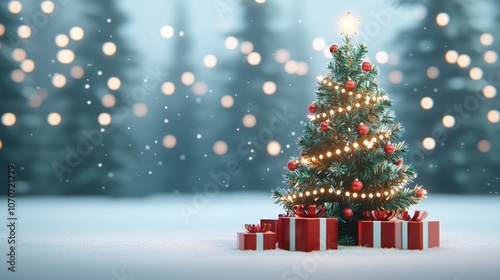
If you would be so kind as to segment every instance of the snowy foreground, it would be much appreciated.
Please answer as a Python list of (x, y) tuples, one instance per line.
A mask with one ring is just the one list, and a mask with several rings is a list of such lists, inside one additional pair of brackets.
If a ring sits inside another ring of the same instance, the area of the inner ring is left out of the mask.
[[(230, 194), (219, 194), (205, 201), (193, 201), (193, 196), (184, 195), (160, 196), (138, 199), (81, 198), (17, 198), (17, 222), (16, 273), (7, 271), (7, 231), (5, 226), (0, 227), (1, 260), (0, 279), (100, 280), (213, 279), (294, 279), (434, 279), (438, 280), (487, 279), (500, 279), (500, 196), (496, 195), (477, 197), (433, 195), (417, 208), (429, 210), (429, 219), (441, 221), (441, 248), (424, 251), (404, 251), (392, 249), (374, 249), (354, 247), (341, 247), (337, 250), (324, 252), (308, 253), (277, 250), (261, 252), (236, 250), (236, 234), (244, 223), (258, 223), (260, 218), (272, 218), (282, 211), (266, 193), (234, 193)], [(4, 196), (0, 204), (2, 224), (7, 224), (6, 200)], [(181, 215), (180, 208), (194, 210), (189, 217)]]

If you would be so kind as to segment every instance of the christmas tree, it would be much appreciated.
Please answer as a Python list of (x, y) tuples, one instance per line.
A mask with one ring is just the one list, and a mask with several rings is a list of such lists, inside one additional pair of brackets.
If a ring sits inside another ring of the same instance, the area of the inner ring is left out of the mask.
[(413, 189), (405, 187), (417, 176), (412, 164), (403, 164), (403, 159), (408, 151), (406, 142), (397, 142), (404, 130), (401, 124), (396, 122), (391, 101), (384, 90), (380, 88), (377, 81), (378, 69), (366, 60), (367, 47), (364, 43), (354, 44), (348, 33), (356, 34), (356, 26), (359, 22), (348, 13), (347, 18), (338, 21), (342, 24), (343, 44), (339, 45), (333, 44), (330, 48), (332, 59), (327, 66), (328, 72), (325, 77), (319, 77), (315, 100), (309, 107), (309, 121), (304, 126), (304, 132), (297, 142), (301, 151), (300, 157), (292, 158), (287, 165), (288, 170), (284, 176), (288, 189), (277, 188), (274, 192), (275, 200), (290, 213), (294, 205), (323, 205), (327, 207), (326, 216), (339, 217), (339, 244), (357, 244), (357, 221), (364, 219), (363, 212), (369, 210), (404, 210), (417, 203), (425, 196), (426, 191), (417, 185)]

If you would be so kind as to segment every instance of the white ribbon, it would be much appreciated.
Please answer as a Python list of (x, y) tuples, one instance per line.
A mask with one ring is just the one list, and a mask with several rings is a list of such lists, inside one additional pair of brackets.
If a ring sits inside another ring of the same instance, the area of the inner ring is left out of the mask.
[(402, 238), (402, 245), (401, 243), (402, 249), (408, 249), (408, 222), (404, 221), (401, 222), (402, 228), (402, 232), (401, 230)]
[(381, 248), (381, 221), (373, 221), (373, 248)]
[(295, 251), (295, 239), (296, 223), (295, 225), (296, 218), (290, 218), (290, 228), (289, 230), (290, 234), (289, 238), (290, 242), (289, 250), (291, 251)]
[(264, 249), (264, 233), (259, 232), (261, 233), (256, 233), (256, 250), (260, 251)]
[(428, 237), (428, 221), (423, 221), (423, 250), (428, 249), (428, 242), (429, 244)]
[(319, 226), (320, 234), (320, 250), (326, 250), (326, 230), (327, 232), (326, 223), (326, 218), (320, 218), (320, 228)]

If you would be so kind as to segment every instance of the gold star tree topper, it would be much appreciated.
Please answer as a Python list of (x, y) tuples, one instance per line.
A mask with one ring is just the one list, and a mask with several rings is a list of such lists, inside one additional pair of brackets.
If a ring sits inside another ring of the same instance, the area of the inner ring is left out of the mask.
[(359, 19), (353, 19), (351, 15), (349, 11), (344, 19), (339, 19), (338, 21), (341, 26), (342, 30), (341, 29), (341, 34), (343, 34), (347, 33), (347, 34), (351, 33), (357, 35), (357, 31), (356, 28), (360, 21)]

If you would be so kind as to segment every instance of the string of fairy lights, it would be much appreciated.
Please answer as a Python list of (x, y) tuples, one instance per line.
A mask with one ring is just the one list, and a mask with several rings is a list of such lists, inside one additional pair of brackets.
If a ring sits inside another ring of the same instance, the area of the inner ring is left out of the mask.
[[(323, 187), (319, 188), (320, 189), (309, 190), (293, 194), (289, 194), (288, 196), (284, 196), (279, 199), (284, 200), (288, 200), (292, 202), (296, 200), (296, 199), (300, 199), (306, 197), (317, 196), (318, 194), (323, 195), (343, 195), (346, 197), (351, 197), (355, 199), (358, 198), (365, 199), (384, 198), (389, 199), (388, 198), (396, 193), (398, 189), (392, 189), (389, 191), (385, 191), (381, 192), (379, 191), (366, 193), (362, 193), (346, 191), (341, 191), (340, 189), (336, 190), (332, 187), (327, 190)], [(403, 185), (405, 184), (400, 184)]]

